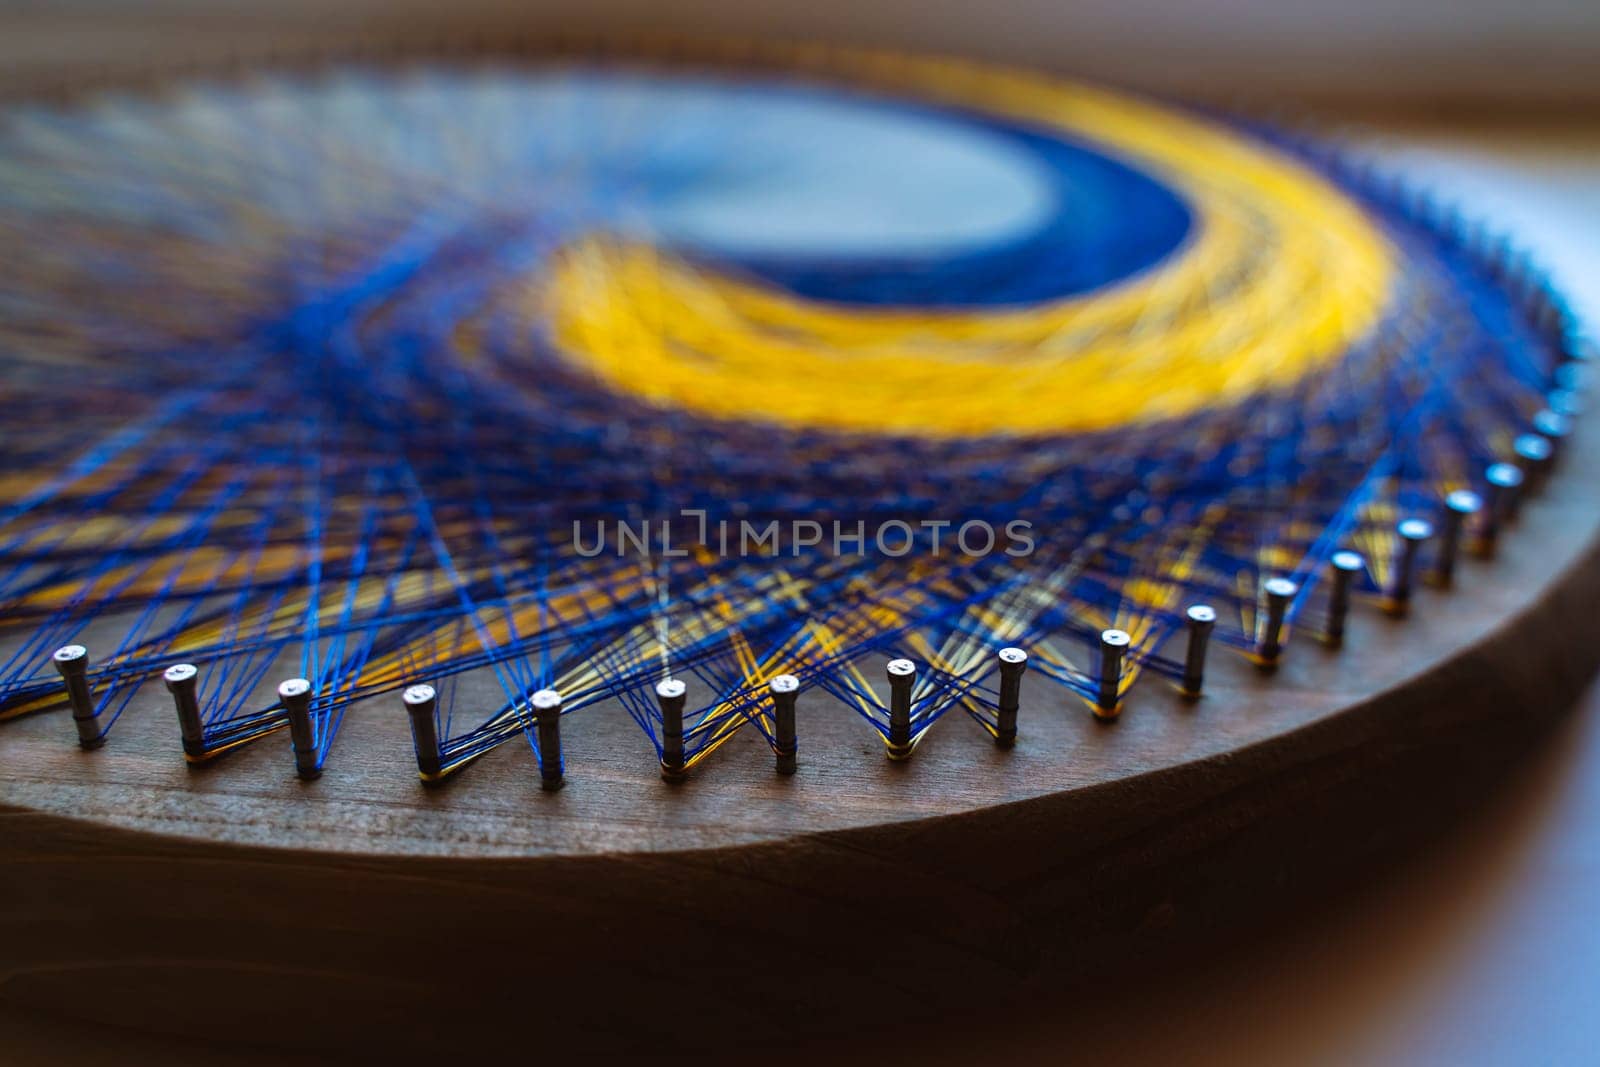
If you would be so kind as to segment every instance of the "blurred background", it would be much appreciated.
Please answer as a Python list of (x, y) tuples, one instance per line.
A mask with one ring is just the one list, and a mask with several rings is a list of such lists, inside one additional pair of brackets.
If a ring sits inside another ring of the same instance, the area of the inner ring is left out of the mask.
[[(1594, 330), (1600, 305), (1600, 2), (1572, 0), (1216, 0), (1204, 4), (1167, 0), (989, 0), (983, 4), (943, 0), (575, 0), (423, 2), (279, 0), (56, 0), (0, 4), (0, 94), (21, 94), (224, 55), (250, 60), (348, 46), (369, 38), (426, 40), (461, 33), (618, 29), (823, 40), (944, 52), (1046, 68), (1170, 95), (1305, 110), (1360, 137), (1519, 237), (1545, 261)], [(1594, 695), (1508, 779), (1486, 786), (1478, 807), (1404, 855), (1351, 874), (1323, 900), (1287, 901), (1259, 921), (1157, 959), (1133, 961), (1114, 986), (1093, 994), (1016, 1007), (1003, 1028), (982, 1020), (935, 1035), (896, 1035), (892, 1045), (865, 1042), (820, 1051), (839, 1062), (881, 1062), (886, 1055), (999, 1062), (1155, 1060), (1194, 1062), (1575, 1063), (1595, 1060), (1594, 991), (1600, 983), (1600, 696)], [(0, 1061), (170, 1062), (168, 1041), (0, 1011)], [(267, 1053), (185, 1047), (225, 1062), (272, 1062)], [(819, 1049), (774, 1051), (774, 1061), (814, 1059)]]
[(1577, 111), (1600, 100), (1600, 5), (1588, 0), (1298, 0), (989, 0), (450, 0), (154, 0), (13, 0), (0, 6), (7, 16), (6, 81), (136, 65), (194, 48), (226, 48), (246, 55), (302, 43), (326, 45), (372, 32), (426, 35), (471, 28), (618, 29), (816, 39), (947, 52), (1033, 65), (1166, 92), (1239, 93), (1363, 109)]

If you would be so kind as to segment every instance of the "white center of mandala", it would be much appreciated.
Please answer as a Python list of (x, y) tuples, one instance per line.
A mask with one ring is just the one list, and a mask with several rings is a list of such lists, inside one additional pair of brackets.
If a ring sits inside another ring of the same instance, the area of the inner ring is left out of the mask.
[[(632, 236), (729, 256), (903, 257), (958, 254), (1025, 237), (1052, 215), (1058, 195), (1047, 170), (1022, 145), (951, 116), (822, 88), (740, 82), (700, 76), (571, 70), (546, 72), (418, 72), (386, 87), (381, 106), (414, 121), (371, 122), (372, 84), (358, 77), (308, 85), (287, 81), (258, 89), (248, 105), (260, 118), (303, 125), (308, 117), (347, 154), (356, 154), (511, 209), (523, 204), (560, 227), (583, 229), (599, 224)], [(429, 136), (396, 137), (396, 130), (433, 131)], [(191, 108), (215, 108), (216, 100), (192, 99)]]

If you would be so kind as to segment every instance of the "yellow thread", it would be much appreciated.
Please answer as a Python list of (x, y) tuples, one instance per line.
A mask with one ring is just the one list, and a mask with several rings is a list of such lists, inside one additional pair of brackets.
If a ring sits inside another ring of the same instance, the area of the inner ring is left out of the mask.
[(1187, 414), (1292, 382), (1334, 359), (1372, 330), (1383, 313), (1394, 269), (1391, 249), (1355, 203), (1290, 158), (1216, 125), (1081, 85), (939, 61), (863, 59), (840, 56), (835, 75), (1085, 137), (1172, 186), (1190, 204), (1197, 224), (1183, 248), (1144, 274), (1092, 294), (1023, 308), (941, 312), (828, 305), (708, 273), (653, 247), (591, 234), (563, 250), (545, 286), (526, 294), (529, 315), (547, 314), (561, 351), (611, 386), (659, 406), (688, 409), (708, 416), (842, 430), (937, 436), (1075, 432)]

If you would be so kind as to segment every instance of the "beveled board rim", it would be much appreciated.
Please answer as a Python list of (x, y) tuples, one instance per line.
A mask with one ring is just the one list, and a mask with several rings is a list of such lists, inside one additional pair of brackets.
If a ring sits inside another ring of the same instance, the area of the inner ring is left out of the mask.
[(1034, 679), (1025, 680), (1018, 745), (1004, 752), (959, 712), (945, 716), (907, 763), (887, 761), (879, 737), (842, 706), (801, 694), (799, 772), (791, 779), (774, 774), (770, 750), (753, 731), (724, 747), (679, 786), (661, 782), (649, 745), (620, 707), (592, 709), (567, 719), (568, 786), (554, 794), (540, 791), (536, 763), (524, 747), (507, 745), (439, 787), (423, 788), (415, 777), (410, 739), (398, 699), (378, 698), (352, 710), (323, 778), (307, 783), (294, 778), (287, 739), (272, 737), (206, 767), (186, 768), (165, 692), (148, 685), (100, 751), (78, 751), (65, 712), (42, 714), (0, 727), (0, 756), (9, 771), (0, 788), (4, 808), (90, 823), (130, 837), (192, 839), (245, 848), (287, 849), (365, 857), (418, 855), (480, 859), (684, 851), (775, 842), (821, 833), (906, 824), (1083, 793), (1111, 783), (1130, 790), (1149, 777), (1231, 757), (1375, 703), (1403, 710), (1418, 682), (1468, 659), (1523, 660), (1553, 682), (1587, 678), (1600, 650), (1571, 662), (1571, 637), (1597, 628), (1593, 619), (1570, 618), (1559, 592), (1591, 581), (1600, 566), (1600, 468), (1589, 431), (1580, 427), (1548, 488), (1528, 503), (1492, 562), (1467, 561), (1454, 591), (1419, 590), (1410, 619), (1392, 621), (1370, 604), (1357, 604), (1343, 651), (1326, 650), (1305, 634), (1291, 645), (1277, 674), (1264, 675), (1235, 654), (1215, 656), (1204, 699), (1191, 705), (1163, 680), (1146, 677), (1130, 692), (1122, 719), (1099, 724), (1081, 702)]
[(1551, 656), (1546, 669), (1587, 678), (1596, 659), (1549, 639), (1554, 627), (1594, 628), (1592, 619), (1563, 619), (1557, 587), (1590, 579), (1600, 565), (1600, 464), (1592, 454), (1595, 436), (1580, 419), (1559, 472), (1526, 509), (1493, 563), (1466, 562), (1455, 592), (1419, 591), (1410, 621), (1387, 621), (1370, 604), (1359, 607), (1343, 652), (1333, 653), (1297, 639), (1276, 676), (1263, 676), (1235, 655), (1215, 655), (1203, 701), (1192, 706), (1161, 680), (1147, 677), (1128, 695), (1128, 712), (1116, 725), (1096, 724), (1080, 702), (1034, 679), (1026, 680), (1018, 748), (1003, 753), (958, 712), (945, 716), (907, 764), (886, 762), (879, 738), (845, 708), (801, 694), (800, 771), (792, 780), (773, 775), (771, 753), (749, 729), (677, 787), (659, 781), (651, 748), (619, 707), (591, 709), (567, 721), (568, 785), (557, 794), (542, 792), (530, 753), (510, 744), (436, 790), (419, 787), (397, 695), (352, 708), (323, 779), (305, 784), (294, 778), (285, 738), (269, 738), (201, 770), (185, 768), (166, 695), (157, 683), (146, 686), (100, 752), (77, 751), (64, 712), (0, 725), (0, 806), (110, 833), (135, 850), (167, 841), (363, 858), (424, 856), (468, 860), (626, 855), (743, 847), (881, 827), (897, 827), (1081, 796), (1108, 785), (1124, 791), (1274, 743), (1373, 703), (1403, 709), (1417, 684), (1471, 656), (1499, 662), (1521, 654)]

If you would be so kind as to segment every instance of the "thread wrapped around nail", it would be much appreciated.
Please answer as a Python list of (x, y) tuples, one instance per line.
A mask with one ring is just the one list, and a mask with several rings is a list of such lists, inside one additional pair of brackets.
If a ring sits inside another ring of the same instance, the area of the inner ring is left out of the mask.
[(686, 773), (686, 756), (684, 715), (687, 687), (683, 681), (675, 678), (668, 678), (658, 683), (655, 690), (662, 721), (660, 770), (663, 779), (670, 782), (682, 781)]
[(799, 680), (793, 675), (781, 674), (772, 678), (768, 686), (773, 705), (774, 739), (773, 743), (777, 773), (784, 775), (794, 774), (797, 768), (797, 753), (798, 749), (796, 715)]
[[(562, 697), (555, 689), (542, 689), (532, 695), (529, 702), (536, 719), (541, 787), (548, 792), (562, 788), (564, 781), (564, 761), (561, 736)], [(681, 739), (681, 720), (679, 727)]]
[(1118, 717), (1122, 710), (1120, 693), (1124, 655), (1131, 643), (1130, 635), (1121, 629), (1112, 628), (1101, 631), (1096, 701), (1094, 711), (1096, 718), (1108, 720)]
[(278, 688), (278, 694), (289, 724), (292, 748), (298, 776), (303, 779), (314, 779), (320, 776), (315, 729), (310, 710), (312, 686), (308, 680), (301, 678), (285, 680)]
[(1262, 668), (1268, 670), (1276, 667), (1283, 650), (1283, 633), (1290, 603), (1299, 590), (1298, 584), (1287, 578), (1274, 576), (1263, 584), (1264, 611), (1261, 612), (1257, 635), (1256, 662)]
[(1025, 650), (1015, 647), (1004, 647), (996, 653), (999, 675), (999, 688), (996, 707), (996, 721), (994, 740), (999, 747), (1008, 748), (1014, 745), (1017, 737), (1021, 692), (1021, 683), (1026, 670), (1028, 658)]
[(52, 656), (52, 660), (63, 679), (80, 747), (86, 749), (99, 748), (105, 741), (99, 725), (98, 715), (87, 675), (88, 653), (84, 646), (73, 644), (58, 649)]
[(890, 661), (885, 667), (890, 688), (889, 727), (886, 739), (887, 753), (890, 759), (898, 761), (908, 759), (913, 751), (911, 720), (912, 690), (916, 675), (916, 665), (910, 660), (899, 658)]

